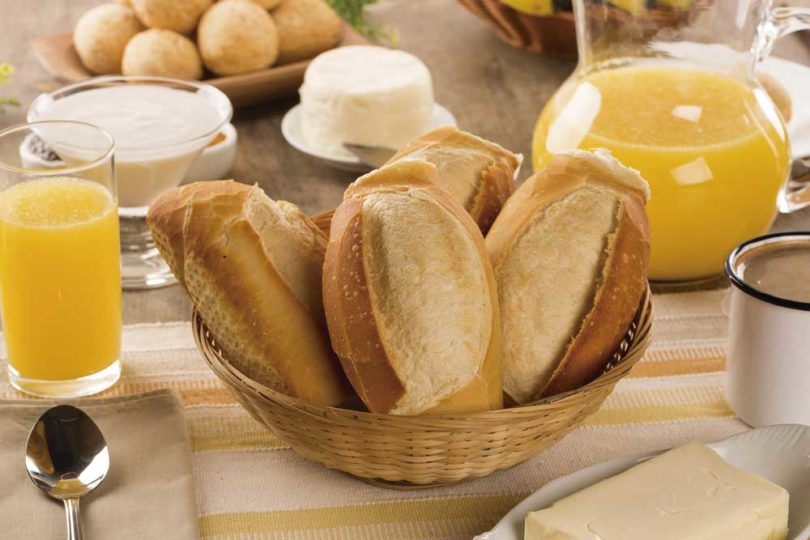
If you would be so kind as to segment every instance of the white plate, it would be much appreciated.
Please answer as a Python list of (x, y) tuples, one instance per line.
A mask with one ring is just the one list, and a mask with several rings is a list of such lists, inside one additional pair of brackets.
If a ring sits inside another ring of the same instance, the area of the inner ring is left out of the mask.
[[(369, 166), (363, 163), (357, 158), (353, 156), (331, 155), (310, 147), (303, 138), (300, 125), (300, 103), (289, 110), (282, 119), (281, 130), (284, 137), (289, 144), (301, 152), (318, 159), (331, 166), (340, 169), (355, 172), (365, 172), (371, 170)], [(450, 111), (438, 104), (434, 104), (433, 115), (433, 127), (437, 128), (443, 125), (456, 125), (456, 120)]]
[[(787, 489), (790, 495), (789, 520), (789, 540), (805, 540), (810, 534), (810, 427), (797, 425), (779, 425), (753, 430), (707, 445), (734, 466), (765, 478)], [(524, 517), (530, 512), (548, 507), (556, 501), (595, 483), (622, 472), (659, 452), (628, 458), (624, 458), (596, 465), (552, 481), (514, 507), (491, 531), (478, 536), (473, 540), (523, 540)]]

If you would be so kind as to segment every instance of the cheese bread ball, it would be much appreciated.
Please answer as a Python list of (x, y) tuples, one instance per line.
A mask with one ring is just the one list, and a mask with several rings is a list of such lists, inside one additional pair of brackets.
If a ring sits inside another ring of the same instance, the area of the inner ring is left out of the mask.
[(145, 75), (171, 77), (185, 79), (200, 79), (202, 75), (202, 62), (194, 44), (190, 39), (174, 31), (161, 29), (149, 29), (134, 36), (126, 46), (123, 57), (122, 66), (124, 75)]
[(211, 5), (214, 0), (131, 0), (135, 12), (139, 19), (147, 26), (151, 28), (168, 29), (185, 34), (193, 31), (202, 15)]
[(268, 12), (250, 0), (227, 0), (218, 2), (205, 13), (198, 28), (198, 45), (203, 61), (208, 69), (219, 75), (230, 75), (249, 72), (266, 68), (273, 64), (278, 55), (279, 41), (276, 25)]
[(125, 46), (132, 37), (143, 29), (132, 9), (118, 4), (103, 4), (93, 8), (85, 13), (79, 20), (74, 30), (73, 41), (77, 52), (83, 64), (88, 70), (97, 75), (108, 74), (116, 74), (121, 72), (121, 62)]
[(335, 46), (341, 38), (342, 28), (341, 18), (322, 0), (282, 0), (281, 4), (273, 12), (273, 18), (278, 29), (280, 46), (279, 57), (279, 63), (288, 63), (313, 58), (322, 52)]
[(268, 10), (272, 10), (280, 4), (281, 0), (251, 0), (255, 3)]
[(131, 8), (132, 6), (131, 0), (115, 0), (115, 3)]

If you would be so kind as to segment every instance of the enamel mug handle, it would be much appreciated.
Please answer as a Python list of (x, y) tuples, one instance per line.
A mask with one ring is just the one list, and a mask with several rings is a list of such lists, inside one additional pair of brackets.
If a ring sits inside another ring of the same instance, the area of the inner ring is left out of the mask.
[[(759, 61), (763, 60), (772, 50), (777, 40), (781, 37), (797, 31), (810, 29), (810, 8), (789, 6), (773, 8), (767, 18), (760, 26), (758, 33), (757, 42), (754, 47)], [(792, 212), (810, 205), (810, 159), (793, 166), (804, 166), (804, 172), (791, 174), (792, 178), (779, 200), (779, 211), (784, 212)]]

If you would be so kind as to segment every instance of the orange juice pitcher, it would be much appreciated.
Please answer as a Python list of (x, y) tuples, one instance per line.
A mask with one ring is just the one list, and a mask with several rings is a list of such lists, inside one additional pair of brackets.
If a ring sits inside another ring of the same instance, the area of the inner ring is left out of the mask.
[(537, 122), (533, 142), (533, 166), (540, 167), (556, 152), (577, 148), (606, 148), (625, 164), (639, 170), (652, 187), (652, 197), (647, 207), (652, 227), (651, 279), (658, 281), (694, 281), (719, 275), (729, 251), (743, 240), (767, 232), (779, 209), (789, 212), (807, 203), (786, 188), (790, 167), (789, 143), (782, 117), (754, 75), (756, 63), (770, 52), (776, 37), (809, 26), (810, 9), (787, 7), (774, 9), (763, 0), (695, 0), (667, 4), (666, 10), (639, 7), (631, 12), (599, 0), (574, 0), (579, 56), (578, 68), (546, 105)]

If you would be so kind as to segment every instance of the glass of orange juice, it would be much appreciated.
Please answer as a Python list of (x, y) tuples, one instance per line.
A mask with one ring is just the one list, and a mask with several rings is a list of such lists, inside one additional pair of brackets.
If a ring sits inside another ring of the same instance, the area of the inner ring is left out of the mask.
[(756, 62), (769, 53), (777, 36), (809, 26), (810, 9), (787, 7), (773, 9), (769, 1), (705, 0), (574, 0), (579, 59), (577, 69), (546, 105), (537, 122), (533, 142), (534, 167), (541, 167), (554, 153), (577, 148), (606, 148), (625, 164), (640, 171), (651, 186), (652, 196), (647, 208), (651, 223), (652, 243), (650, 279), (660, 282), (691, 282), (718, 276), (731, 249), (746, 239), (766, 233), (779, 209), (790, 211), (804, 204), (786, 188), (790, 167), (790, 149), (783, 118), (755, 75)]
[[(75, 397), (99, 392), (114, 384), (120, 376), (121, 284), (118, 219), (113, 161), (114, 142), (110, 134), (94, 125), (65, 121), (46, 121), (11, 127), (0, 132), (0, 309), (8, 357), (7, 371), (11, 384), (19, 390), (43, 397)], [(31, 154), (31, 138), (41, 140), (54, 154), (47, 157)]]

